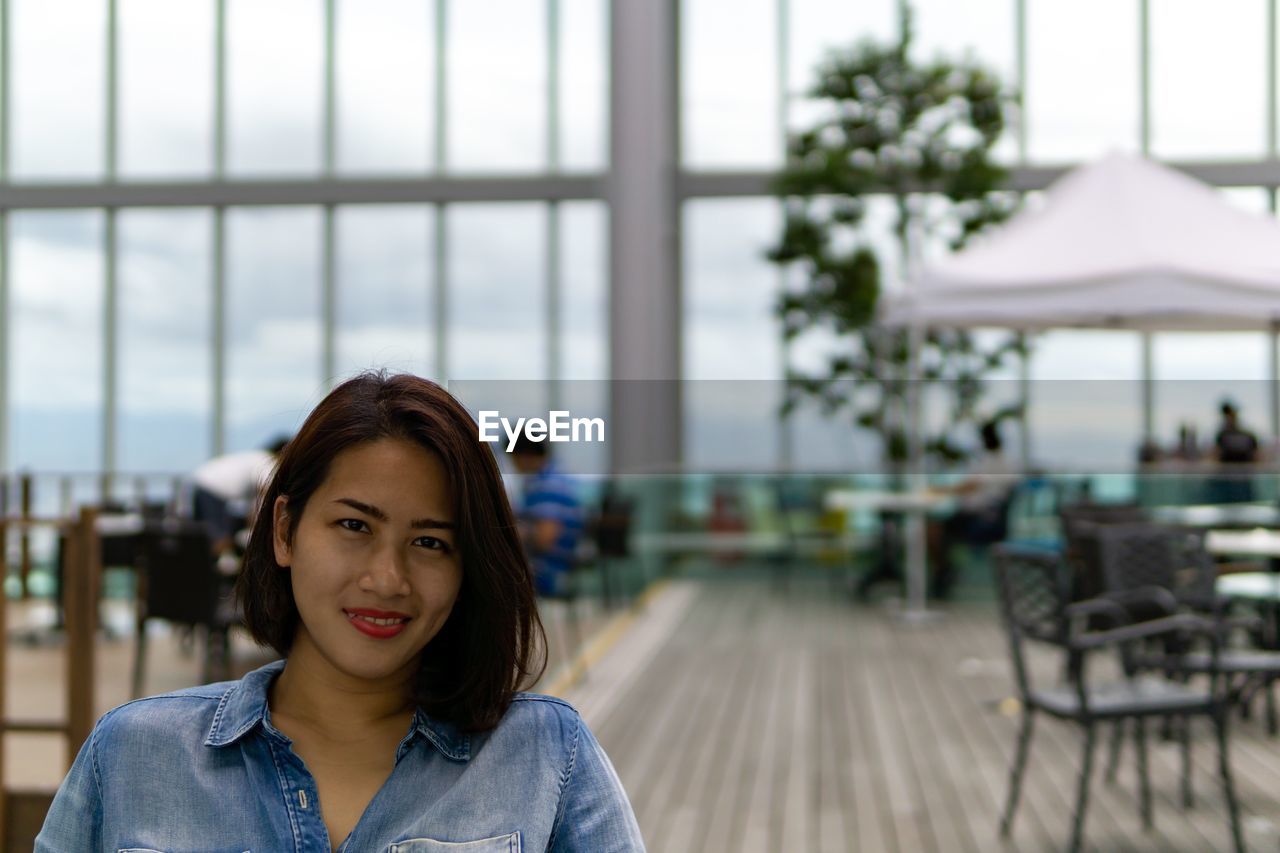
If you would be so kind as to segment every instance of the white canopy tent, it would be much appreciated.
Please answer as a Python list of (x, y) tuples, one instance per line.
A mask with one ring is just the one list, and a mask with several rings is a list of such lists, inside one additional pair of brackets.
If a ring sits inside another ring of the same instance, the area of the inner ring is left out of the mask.
[(1040, 205), (1024, 210), (988, 236), (920, 271), (903, 296), (887, 301), (885, 319), (892, 324), (945, 327), (1000, 327), (1034, 329), (1070, 327), (1213, 330), (1267, 330), (1280, 321), (1280, 222), (1236, 208), (1213, 189), (1180, 172), (1135, 156), (1114, 154), (1066, 174), (1047, 189)]
[[(1210, 187), (1178, 171), (1135, 156), (1114, 154), (1069, 172), (1049, 186), (1039, 204), (1022, 211), (998, 229), (956, 253), (924, 266), (902, 295), (885, 300), (881, 319), (891, 325), (957, 328), (1002, 327), (1031, 331), (1052, 328), (1228, 331), (1269, 331), (1272, 433), (1280, 426), (1280, 399), (1276, 391), (1277, 331), (1280, 327), (1280, 224), (1274, 218), (1239, 209)], [(1149, 438), (1153, 425), (1149, 335), (1144, 337), (1144, 430)]]

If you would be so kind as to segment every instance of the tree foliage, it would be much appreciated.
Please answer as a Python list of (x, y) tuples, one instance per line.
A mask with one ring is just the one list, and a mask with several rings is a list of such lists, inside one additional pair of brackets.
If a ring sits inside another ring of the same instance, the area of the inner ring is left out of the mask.
[[(902, 402), (906, 394), (907, 333), (877, 325), (887, 241), (903, 269), (928, 244), (944, 240), (955, 249), (981, 230), (1006, 218), (1014, 209), (1015, 197), (999, 190), (1007, 174), (992, 158), (991, 150), (1005, 129), (1005, 111), (1013, 99), (994, 74), (973, 62), (913, 61), (911, 15), (904, 9), (900, 37), (892, 44), (865, 42), (827, 56), (808, 95), (821, 118), (789, 138), (786, 167), (776, 180), (775, 191), (786, 200), (782, 234), (767, 255), (771, 261), (796, 270), (776, 307), (789, 341), (813, 329), (825, 329), (843, 343), (819, 373), (788, 370), (787, 413), (809, 398), (829, 414), (848, 408), (856, 425), (880, 433), (889, 460), (905, 460), (907, 447)], [(920, 377), (945, 392), (949, 407), (948, 428), (925, 440), (924, 451), (950, 461), (964, 456), (958, 433), (976, 422), (1016, 414), (1016, 408), (993, 410), (985, 404), (982, 378), (1012, 353), (1023, 353), (1024, 341), (1017, 335), (984, 352), (968, 332), (933, 330), (925, 335), (919, 356)], [(871, 207), (877, 197), (891, 212), (890, 226), (877, 245)]]

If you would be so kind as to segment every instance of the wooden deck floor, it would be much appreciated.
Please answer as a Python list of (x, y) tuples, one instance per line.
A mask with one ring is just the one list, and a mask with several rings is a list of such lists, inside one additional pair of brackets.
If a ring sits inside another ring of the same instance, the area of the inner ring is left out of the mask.
[[(783, 593), (762, 579), (676, 581), (661, 592), (569, 697), (579, 706), (611, 757), (630, 795), (649, 849), (658, 853), (710, 851), (902, 851), (1056, 850), (1066, 847), (1082, 739), (1078, 728), (1046, 719), (1038, 720), (1021, 807), (1009, 842), (1000, 842), (996, 828), (1018, 721), (1002, 701), (1012, 696), (1005, 641), (992, 605), (954, 606), (944, 619), (923, 625), (902, 625), (880, 609), (855, 606), (819, 579), (796, 581)], [(1184, 813), (1177, 798), (1180, 761), (1176, 745), (1154, 739), (1150, 754), (1156, 829), (1141, 830), (1132, 751), (1126, 751), (1118, 782), (1109, 786), (1101, 776), (1105, 748), (1099, 744), (1086, 832), (1086, 850), (1230, 850), (1211, 727), (1205, 722), (1196, 729), (1193, 751), (1196, 807)], [(1280, 740), (1268, 738), (1257, 719), (1233, 724), (1232, 757), (1249, 849), (1275, 849), (1280, 842)], [(1057, 665), (1048, 658), (1036, 662), (1048, 671)]]

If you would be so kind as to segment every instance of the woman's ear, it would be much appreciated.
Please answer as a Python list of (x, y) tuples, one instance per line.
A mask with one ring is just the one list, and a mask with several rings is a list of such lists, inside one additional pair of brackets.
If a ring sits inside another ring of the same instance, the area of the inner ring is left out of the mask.
[(292, 551), (289, 534), (290, 520), (287, 507), (287, 498), (281, 495), (277, 497), (273, 507), (272, 540), (275, 559), (279, 566), (287, 568), (291, 566)]

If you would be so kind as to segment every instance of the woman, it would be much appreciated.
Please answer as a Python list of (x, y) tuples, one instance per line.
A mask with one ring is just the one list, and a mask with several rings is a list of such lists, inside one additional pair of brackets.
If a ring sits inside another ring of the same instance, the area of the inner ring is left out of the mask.
[(256, 519), (237, 590), (250, 634), (285, 658), (232, 682), (195, 688), (125, 704), (101, 718), (63, 782), (35, 845), (37, 851), (132, 850), (189, 851), (625, 851), (644, 850), (631, 808), (605, 754), (571, 706), (553, 698), (516, 692), (545, 667), (529, 571), (492, 454), (466, 411), (440, 387), (416, 377), (365, 374), (340, 385), (319, 405), (283, 452)]

